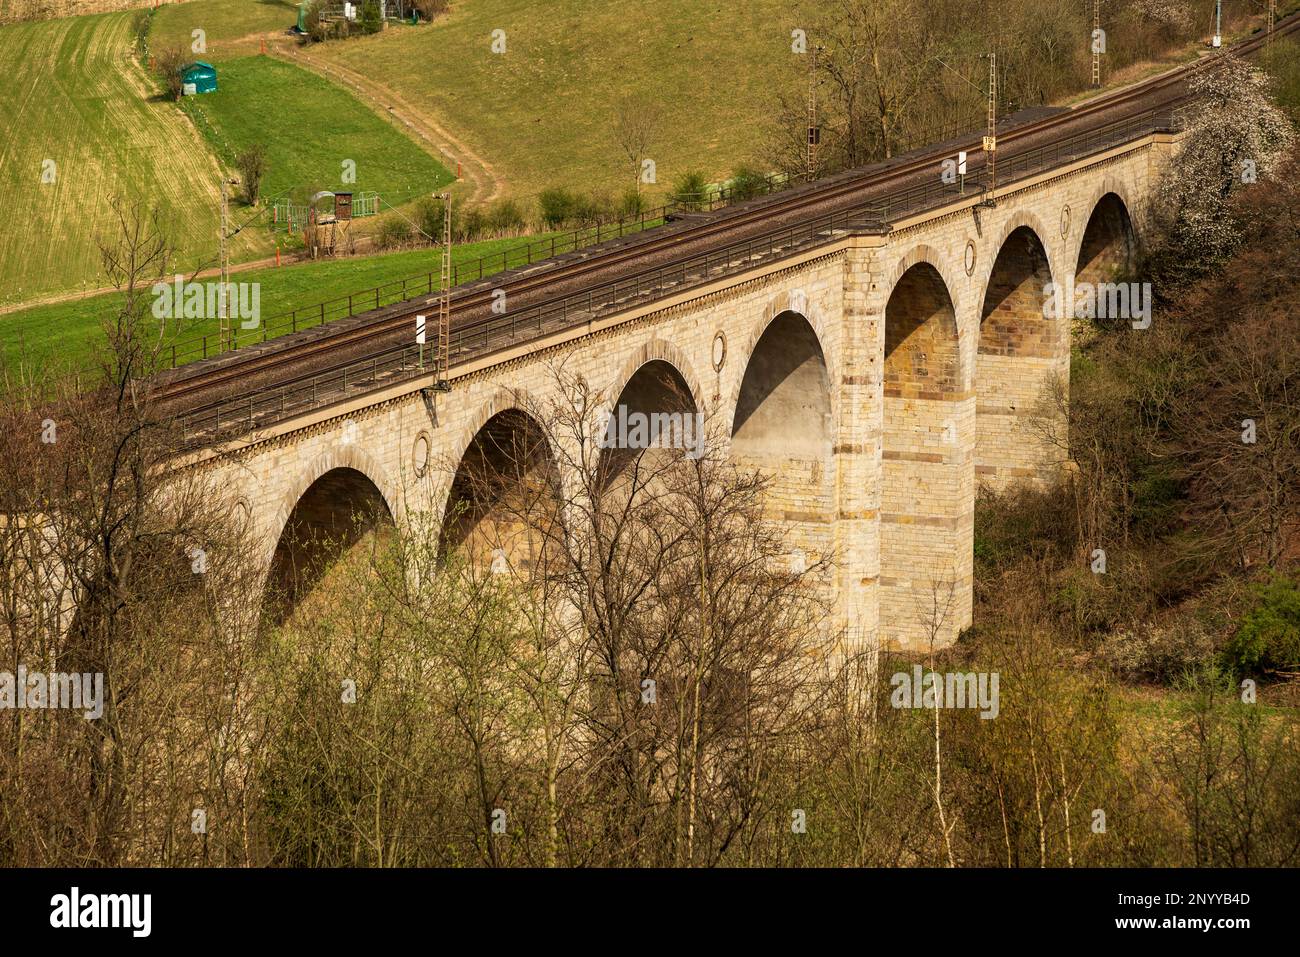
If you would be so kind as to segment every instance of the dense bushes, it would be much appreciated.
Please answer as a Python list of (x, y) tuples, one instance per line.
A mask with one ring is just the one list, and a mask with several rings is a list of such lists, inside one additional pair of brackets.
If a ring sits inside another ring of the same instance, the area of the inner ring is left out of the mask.
[(542, 223), (549, 229), (568, 227), (587, 227), (615, 221), (621, 218), (637, 218), (645, 208), (644, 202), (635, 191), (630, 191), (616, 204), (607, 193), (583, 193), (556, 186), (543, 191), (538, 198)]
[(557, 228), (571, 219), (575, 203), (575, 196), (568, 190), (561, 187), (555, 187), (544, 190), (539, 197), (539, 203), (541, 210), (542, 221), (549, 228)]
[(382, 248), (388, 249), (401, 248), (411, 244), (414, 234), (413, 228), (408, 220), (400, 214), (393, 213), (386, 216), (381, 220), (378, 233), (376, 235), (376, 243)]
[[(976, 511), (975, 549), (979, 629), (986, 630), (1025, 601), (1048, 610), (1050, 633), (1124, 677), (1174, 684), (1191, 672), (1218, 665), (1238, 676), (1300, 669), (1300, 597), (1294, 567), (1300, 521), (1300, 407), (1294, 399), (1300, 376), (1300, 332), (1293, 304), (1300, 292), (1293, 252), (1300, 229), (1300, 196), (1293, 156), (1276, 177), (1235, 193), (1226, 213), (1240, 226), (1233, 256), (1192, 283), (1184, 275), (1158, 289), (1162, 303), (1147, 330), (1094, 329), (1073, 356), (1069, 400), (1069, 450), (1076, 469), (1059, 489), (982, 495)], [(1105, 574), (1092, 573), (1089, 556), (1097, 546), (1106, 550)]]
[(1230, 667), (1240, 671), (1253, 672), (1264, 669), (1300, 670), (1300, 588), (1294, 580), (1279, 575), (1264, 583), (1256, 583), (1254, 590), (1255, 604), (1245, 615), (1240, 627), (1225, 649), (1225, 659)]
[(768, 176), (754, 167), (743, 165), (734, 170), (731, 180), (727, 183), (727, 194), (729, 199), (734, 202), (743, 201), (766, 193), (770, 188)]
[[(357, 19), (349, 21), (341, 15), (342, 0), (313, 0), (308, 7), (303, 23), (308, 39), (314, 42), (373, 34), (381, 31), (383, 27), (380, 11), (379, 0), (359, 0), (354, 4), (358, 9)], [(330, 19), (324, 19), (326, 13), (331, 13)]]
[[(637, 223), (648, 210), (645, 197), (631, 189), (616, 203), (606, 194), (586, 194), (561, 188), (544, 190), (538, 197), (536, 210), (532, 212), (519, 200), (505, 198), (483, 206), (464, 206), (453, 203), (451, 229), (454, 243), (469, 243), (488, 239), (521, 236), (540, 231), (579, 230), (620, 222)], [(408, 220), (403, 213), (393, 212), (382, 221), (376, 236), (376, 243), (382, 248), (399, 248), (407, 246), (441, 242), (444, 231), (444, 204), (439, 198), (427, 197), (417, 203)]]
[(360, 32), (367, 34), (372, 34), (380, 31), (382, 24), (380, 13), (380, 8), (378, 0), (362, 0), (359, 22)]
[(692, 170), (684, 173), (675, 180), (670, 196), (673, 202), (680, 207), (687, 210), (699, 210), (707, 207), (710, 196), (707, 178), (703, 172), (696, 170)]

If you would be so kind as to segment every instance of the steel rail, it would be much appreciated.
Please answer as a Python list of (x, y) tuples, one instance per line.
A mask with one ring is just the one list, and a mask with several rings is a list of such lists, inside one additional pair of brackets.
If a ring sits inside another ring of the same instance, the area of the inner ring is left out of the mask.
[[(912, 188), (804, 223), (781, 228), (708, 252), (649, 269), (517, 312), (452, 329), (453, 364), (583, 326), (590, 322), (654, 302), (666, 296), (694, 290), (722, 278), (813, 249), (855, 232), (889, 231), (891, 221), (964, 199), (955, 186), (929, 184)], [(196, 445), (216, 441), (426, 374), (421, 365), (425, 352), (413, 344), (401, 344), (356, 361), (306, 375), (273, 388), (194, 410), (181, 417), (182, 427)], [(1010, 183), (1173, 127), (1174, 120), (1170, 110), (1155, 110), (1021, 154), (1001, 167)], [(981, 170), (966, 179), (973, 200), (987, 187)]]

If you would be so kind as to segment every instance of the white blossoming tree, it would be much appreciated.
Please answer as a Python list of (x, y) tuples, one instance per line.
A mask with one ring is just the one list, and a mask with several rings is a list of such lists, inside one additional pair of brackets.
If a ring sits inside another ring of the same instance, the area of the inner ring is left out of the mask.
[(1295, 132), (1286, 115), (1271, 99), (1269, 75), (1230, 54), (1224, 54), (1188, 80), (1195, 99), (1185, 115), (1186, 133), (1180, 149), (1162, 179), (1153, 205), (1158, 249), (1153, 252), (1161, 271), (1171, 278), (1186, 278), (1221, 262), (1236, 246), (1241, 229), (1231, 202), (1236, 192), (1274, 176), (1295, 141)]

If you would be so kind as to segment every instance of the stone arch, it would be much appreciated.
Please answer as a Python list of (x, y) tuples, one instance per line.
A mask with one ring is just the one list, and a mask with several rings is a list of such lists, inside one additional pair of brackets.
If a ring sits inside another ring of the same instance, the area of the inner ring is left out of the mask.
[(268, 564), (264, 612), (273, 622), (283, 621), (313, 590), (333, 562), (344, 555), (368, 533), (395, 522), (398, 512), (394, 505), (393, 488), (381, 466), (355, 443), (332, 446), (316, 456), (289, 486), (273, 524), (275, 534)]
[(1107, 175), (1093, 193), (1092, 198), (1071, 229), (1071, 242), (1067, 250), (1067, 266), (1077, 282), (1109, 281), (1116, 272), (1132, 268), (1138, 252), (1138, 219), (1134, 214), (1135, 207), (1128, 186), (1113, 176)]
[(527, 573), (537, 565), (547, 538), (544, 524), (555, 520), (560, 499), (557, 464), (544, 429), (531, 410), (537, 409), (524, 395), (501, 391), (480, 411), (478, 422), (461, 450), (443, 496), (439, 557), (446, 560), (453, 551), (460, 551), (471, 564), (500, 572), (510, 570)]
[(753, 458), (815, 456), (818, 460), (829, 456), (833, 440), (833, 395), (830, 372), (821, 337), (805, 314), (786, 309), (765, 322), (744, 354), (744, 366), (736, 386), (730, 429), (733, 454)]
[[(466, 453), (483, 427), (494, 417), (506, 411), (515, 410), (531, 416), (542, 407), (534, 393), (525, 389), (509, 389), (498, 386), (487, 400), (479, 405), (468, 424), (460, 430), (456, 444), (450, 451), (449, 472), (463, 460)], [(440, 497), (437, 504), (445, 508), (446, 502)], [(443, 488), (443, 495), (448, 491)]]
[(652, 473), (664, 453), (654, 447), (661, 445), (702, 452), (709, 428), (699, 415), (703, 408), (697, 381), (687, 377), (692, 374), (668, 358), (652, 358), (636, 365), (607, 407), (604, 433), (594, 437), (601, 448), (597, 480), (601, 485), (622, 481), (632, 463), (644, 463)]
[(1053, 277), (1064, 275), (1060, 260), (1063, 253), (1059, 224), (1053, 231), (1037, 213), (1028, 208), (1020, 207), (1009, 214), (996, 235), (996, 240), (986, 245), (984, 253), (972, 277), (972, 288), (979, 293), (981, 301), (987, 294), (987, 289), (1000, 253), (1013, 233), (1023, 229), (1031, 231), (1044, 251), (1050, 272)]
[(953, 399), (961, 393), (963, 383), (956, 302), (940, 271), (927, 259), (921, 259), (903, 271), (892, 285), (886, 301), (884, 370), (886, 397), (919, 398), (934, 400)]
[(336, 443), (319, 452), (295, 477), (281, 497), (281, 502), (269, 529), (271, 543), (278, 543), (295, 507), (312, 484), (332, 470), (342, 468), (352, 469), (363, 474), (379, 492), (389, 513), (395, 517), (398, 513), (394, 486), (385, 468), (358, 444), (354, 442), (347, 444)]
[(938, 274), (952, 307), (955, 324), (957, 349), (959, 358), (959, 379), (963, 388), (968, 388), (974, 371), (974, 348), (976, 336), (971, 317), (973, 309), (967, 301), (970, 281), (955, 261), (930, 245), (918, 243), (896, 261), (883, 284), (885, 303), (889, 302), (900, 283), (909, 272), (919, 265), (928, 265)]
[(696, 411), (706, 409), (703, 390), (691, 364), (684, 351), (674, 344), (658, 337), (653, 337), (635, 349), (622, 365), (606, 393), (610, 398), (608, 406), (613, 408), (622, 392), (643, 367), (655, 361), (660, 361), (672, 367), (681, 378), (689, 391)]
[(1054, 280), (1049, 249), (1041, 234), (1025, 221), (1018, 225), (1011, 220), (988, 268), (979, 315), (979, 332), (974, 387), (977, 413), (975, 463), (976, 479), (998, 489), (1023, 479), (1040, 479), (1059, 463), (1059, 452), (1031, 425), (1054, 379), (1068, 377), (1069, 323), (1047, 306)]
[(928, 264), (938, 273), (952, 302), (955, 311), (959, 312), (962, 305), (961, 292), (965, 287), (965, 283), (948, 257), (930, 245), (922, 243), (915, 246), (897, 260), (886, 278), (883, 288), (887, 290), (886, 299), (892, 294), (899, 281), (914, 267), (920, 264)]
[[(830, 330), (822, 309), (806, 293), (802, 298), (794, 294), (799, 287), (792, 289), (782, 289), (771, 297), (756, 320), (752, 323), (744, 341), (735, 343), (734, 354), (729, 350), (728, 366), (722, 377), (731, 381), (728, 390), (730, 401), (725, 409), (733, 416), (743, 383), (743, 378), (755, 349), (774, 321), (784, 313), (792, 313), (801, 317), (811, 329), (821, 350), (830, 381), (836, 381), (836, 363)], [(838, 412), (838, 393), (831, 389), (831, 410), (834, 417)]]
[(829, 370), (833, 364), (827, 345), (830, 339), (826, 318), (821, 308), (803, 287), (797, 286), (782, 289), (770, 298), (758, 320), (754, 323), (743, 351), (746, 361), (772, 321), (785, 312), (792, 312), (801, 316), (812, 329), (823, 352)]
[(821, 337), (804, 314), (787, 309), (767, 321), (744, 356), (729, 424), (730, 452), (739, 465), (762, 472), (767, 480), (764, 505), (766, 516), (783, 524), (783, 538), (808, 561), (828, 556), (832, 548), (834, 504), (834, 406), (832, 381)]
[(974, 401), (964, 384), (957, 315), (959, 306), (933, 257), (917, 249), (901, 262), (886, 299), (882, 457), (880, 499), (880, 622), (886, 646), (925, 647), (931, 637), (916, 610), (933, 606), (935, 589), (952, 588), (956, 603), (934, 636), (940, 645), (949, 643), (970, 620), (969, 589), (973, 559), (973, 452)]

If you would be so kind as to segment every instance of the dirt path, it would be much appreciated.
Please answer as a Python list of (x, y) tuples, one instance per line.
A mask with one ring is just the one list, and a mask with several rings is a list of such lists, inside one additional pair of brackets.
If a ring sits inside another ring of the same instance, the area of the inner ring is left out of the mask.
[(493, 167), (435, 119), (417, 108), (387, 87), (353, 70), (333, 64), (327, 65), (307, 47), (300, 47), (295, 39), (278, 35), (272, 40), (268, 38), (268, 50), (279, 58), (310, 70), (348, 89), (379, 115), (402, 125), (415, 142), (449, 168), (454, 174), (459, 166), (465, 193), (462, 201), (473, 203), (487, 203), (500, 198), (504, 191), (504, 182)]

